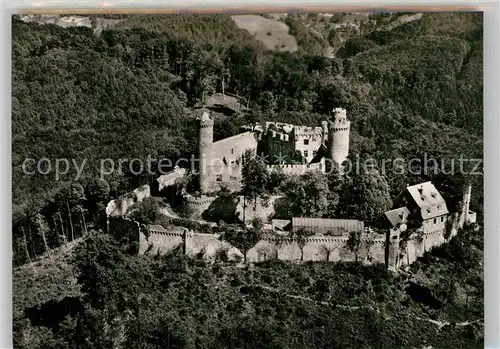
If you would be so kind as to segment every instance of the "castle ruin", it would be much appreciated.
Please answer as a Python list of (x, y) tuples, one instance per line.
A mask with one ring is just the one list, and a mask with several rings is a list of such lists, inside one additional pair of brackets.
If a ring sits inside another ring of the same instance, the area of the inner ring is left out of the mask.
[[(268, 159), (267, 168), (271, 171), (279, 169), (286, 173), (302, 173), (315, 170), (323, 172), (328, 171), (331, 164), (341, 164), (346, 160), (349, 150), (350, 121), (347, 120), (346, 110), (342, 108), (336, 108), (332, 111), (331, 120), (323, 121), (321, 126), (316, 127), (300, 126), (282, 123), (267, 122), (263, 125), (243, 126), (244, 132), (237, 135), (214, 142), (213, 137), (214, 121), (209, 111), (203, 110), (198, 120), (199, 130), (199, 140), (198, 145), (200, 192), (204, 194), (216, 192), (224, 187), (237, 192), (240, 188), (242, 160), (246, 151), (250, 151), (255, 155)], [(267, 139), (280, 144), (279, 149), (287, 147), (291, 152), (300, 156), (303, 160), (287, 162), (283, 153), (269, 153), (257, 154), (257, 150)]]
[[(406, 205), (386, 212), (384, 216), (387, 222), (387, 228), (375, 230), (364, 226), (363, 222), (355, 220), (294, 217), (290, 220), (273, 220), (259, 241), (246, 252), (246, 262), (257, 263), (275, 259), (291, 261), (357, 261), (367, 264), (379, 263), (385, 265), (390, 270), (395, 271), (414, 262), (426, 252), (437, 246), (447, 242), (464, 227), (476, 223), (476, 213), (470, 210), (471, 186), (466, 187), (458, 210), (450, 213), (443, 198), (431, 181), (408, 187), (394, 200), (396, 206), (402, 204)], [(149, 186), (143, 186), (127, 196), (109, 203), (106, 211), (108, 219), (107, 231), (120, 238), (129, 234), (139, 245), (138, 253), (164, 254), (177, 249), (190, 256), (213, 260), (222, 252), (226, 254), (226, 260), (240, 262), (243, 258), (242, 252), (224, 241), (219, 234), (195, 232), (181, 226), (173, 226), (168, 229), (158, 226), (142, 226), (128, 217), (127, 212), (133, 209), (133, 204), (144, 200), (150, 195)], [(358, 234), (360, 240), (356, 246), (349, 244), (353, 234)], [(299, 237), (295, 234), (299, 231), (306, 231), (311, 235)]]
[[(365, 263), (383, 263), (392, 271), (412, 263), (430, 249), (448, 241), (464, 226), (476, 223), (476, 214), (470, 210), (471, 186), (466, 187), (459, 209), (451, 213), (441, 194), (430, 181), (408, 187), (393, 200), (394, 208), (383, 215), (385, 228), (371, 229), (358, 220), (293, 217), (289, 220), (273, 220), (274, 208), (265, 220), (265, 234), (245, 255), (247, 262), (260, 262), (273, 259), (296, 261), (359, 261)], [(259, 145), (270, 151), (267, 155), (274, 155), (275, 151), (290, 150), (301, 157), (303, 161), (296, 163), (286, 163), (281, 155), (276, 162), (266, 165), (269, 171), (279, 170), (286, 174), (299, 174), (309, 171), (327, 172), (328, 166), (339, 165), (348, 158), (350, 123), (347, 119), (345, 108), (334, 108), (331, 119), (316, 127), (298, 126), (284, 123), (270, 122), (243, 127), (243, 133), (214, 142), (213, 137), (214, 120), (208, 111), (203, 111), (198, 119), (199, 131), (198, 149), (200, 190), (202, 195), (195, 196), (184, 193), (185, 203), (198, 213), (207, 210), (217, 197), (213, 195), (223, 187), (237, 193), (241, 187), (241, 173), (243, 156), (248, 150), (256, 156)], [(167, 230), (158, 226), (142, 227), (126, 215), (135, 204), (148, 198), (151, 194), (147, 184), (122, 198), (109, 202), (106, 212), (108, 218), (107, 231), (120, 237), (129, 229), (139, 245), (139, 253), (166, 253), (180, 247), (186, 255), (213, 258), (220, 250), (231, 251), (230, 260), (240, 260), (242, 252), (225, 242), (218, 234), (195, 232), (181, 227), (172, 226)], [(157, 178), (160, 190), (173, 185), (189, 173), (186, 169), (176, 168), (170, 173)], [(358, 234), (357, 246), (352, 246), (352, 234)], [(199, 223), (204, 221), (197, 220), (200, 214), (191, 216), (191, 221)], [(308, 232), (307, 236), (298, 237), (297, 232)]]

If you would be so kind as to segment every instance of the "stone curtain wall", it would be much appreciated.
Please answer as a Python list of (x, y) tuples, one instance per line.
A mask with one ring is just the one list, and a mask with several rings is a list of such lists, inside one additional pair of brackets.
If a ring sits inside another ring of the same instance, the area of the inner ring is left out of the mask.
[(405, 247), (400, 251), (397, 262), (396, 267), (397, 269), (405, 265), (411, 264), (414, 262), (426, 252), (431, 250), (433, 247), (441, 245), (447, 241), (444, 236), (445, 236), (445, 229), (437, 230), (430, 232), (425, 233), (421, 236), (415, 235), (410, 236), (407, 242)]
[[(247, 252), (247, 262), (257, 263), (276, 259), (290, 261), (357, 261), (368, 264), (380, 263), (388, 265), (389, 269), (396, 270), (406, 265), (413, 263), (427, 251), (445, 242), (445, 231), (439, 230), (419, 235), (411, 235), (403, 249), (399, 245), (399, 238), (393, 240), (390, 234), (390, 247), (386, 249), (386, 237), (379, 234), (372, 238), (362, 235), (360, 246), (356, 254), (346, 246), (349, 238), (347, 234), (337, 237), (316, 235), (307, 238), (302, 249), (297, 240), (287, 237), (264, 238)], [(177, 250), (181, 251), (187, 255), (213, 261), (220, 252), (224, 252), (230, 261), (239, 261), (243, 260), (243, 254), (237, 249), (226, 242), (220, 240), (218, 234), (206, 234), (194, 233), (182, 227), (170, 227), (168, 230), (158, 226), (153, 226), (145, 233), (146, 226), (141, 228), (137, 222), (124, 217), (111, 217), (109, 221), (110, 233), (122, 240), (127, 241), (135, 240), (138, 244), (138, 254), (165, 254)]]
[(163, 255), (178, 248), (183, 249), (184, 247), (184, 234), (185, 228), (178, 227), (174, 227), (167, 230), (161, 227), (155, 227), (156, 228), (149, 230), (146, 236), (142, 231), (141, 233), (139, 245), (139, 254), (158, 254)]
[[(179, 250), (192, 257), (199, 257), (209, 260), (213, 260), (219, 252), (224, 251), (227, 255), (229, 260), (238, 261), (243, 260), (243, 254), (237, 249), (228, 243), (220, 240), (218, 234), (208, 234), (194, 233), (182, 227), (172, 227), (167, 230), (159, 226), (152, 226), (145, 233), (145, 227), (141, 228), (137, 222), (126, 218), (119, 217), (111, 219), (110, 232), (117, 237), (124, 236), (125, 232), (136, 239), (139, 245), (138, 254), (164, 255), (175, 250)], [(263, 239), (247, 252), (247, 261), (256, 263), (276, 259), (292, 261), (329, 261), (333, 262), (340, 261), (352, 261), (356, 260), (356, 255), (347, 248), (348, 235), (339, 237), (321, 236), (314, 236), (307, 238), (302, 251), (297, 241), (290, 238), (269, 238)], [(385, 263), (385, 237), (378, 236), (373, 239), (362, 238), (358, 254), (358, 261), (369, 263)]]
[(164, 255), (177, 249), (189, 256), (202, 258), (208, 260), (214, 260), (220, 251), (224, 251), (229, 260), (239, 261), (243, 259), (241, 252), (228, 243), (219, 239), (219, 235), (215, 234), (203, 234), (190, 232), (186, 228), (178, 227), (174, 227), (167, 230), (155, 227), (149, 230), (147, 236), (141, 232), (140, 241), (139, 254)]
[(205, 234), (189, 232), (186, 235), (186, 254), (195, 257), (200, 257), (206, 260), (212, 260), (216, 259), (219, 252), (224, 252), (230, 261), (241, 261), (243, 258), (243, 254), (237, 249), (225, 241), (220, 240), (218, 234)]
[[(425, 222), (420, 231), (411, 235), (405, 243), (401, 243), (398, 229), (390, 231), (387, 238), (383, 235), (361, 235), (361, 244), (356, 254), (346, 246), (350, 235), (334, 236), (313, 235), (307, 238), (302, 246), (295, 240), (289, 237), (276, 237), (263, 239), (247, 252), (247, 261), (252, 262), (261, 262), (273, 259), (296, 261), (352, 261), (357, 260), (366, 263), (386, 263), (389, 269), (396, 270), (405, 265), (411, 264), (429, 250), (448, 241), (466, 224), (475, 223), (475, 214), (468, 209), (466, 200), (461, 211), (450, 215), (446, 221), (437, 220)], [(178, 249), (191, 256), (201, 257), (205, 259), (214, 259), (219, 252), (223, 251), (230, 260), (238, 261), (243, 257), (241, 252), (226, 242), (220, 240), (218, 234), (200, 234), (191, 232), (182, 227), (169, 227), (168, 230), (159, 226), (150, 226), (148, 230), (129, 218), (117, 216), (117, 212), (123, 211), (125, 207), (131, 206), (136, 202), (141, 201), (149, 196), (149, 185), (134, 190), (134, 194), (121, 199), (122, 206), (107, 205), (115, 210), (108, 210), (108, 232), (114, 235), (129, 246), (138, 245), (138, 253), (158, 253), (162, 254)], [(199, 210), (200, 214), (207, 209), (215, 198), (204, 196), (200, 198), (191, 197), (191, 205)], [(269, 217), (267, 210), (272, 210), (273, 202), (261, 212), (265, 217)], [(253, 212), (249, 212), (248, 216), (253, 218)], [(247, 208), (251, 209), (251, 202)]]
[[(261, 240), (251, 249), (247, 253), (247, 262), (262, 262), (267, 260), (276, 259), (294, 261), (329, 261), (333, 262), (338, 261), (352, 261), (356, 260), (356, 254), (350, 251), (347, 245), (348, 235), (336, 237), (318, 235), (307, 238), (302, 250), (296, 240), (289, 238), (269, 238)], [(361, 238), (361, 243), (357, 255), (357, 260), (366, 263), (385, 263), (385, 236), (378, 236), (375, 238)]]
[[(290, 261), (358, 261), (364, 263), (387, 263), (389, 269), (395, 270), (414, 262), (426, 252), (446, 242), (456, 234), (459, 215), (455, 215), (450, 219), (453, 227), (446, 241), (445, 236), (445, 230), (437, 230), (421, 234), (412, 234), (404, 246), (400, 246), (399, 234), (395, 231), (390, 234), (389, 246), (386, 250), (386, 237), (379, 234), (372, 238), (368, 238), (363, 233), (357, 254), (350, 250), (347, 245), (349, 238), (348, 234), (338, 237), (315, 235), (307, 238), (302, 249), (297, 240), (287, 237), (264, 238), (247, 252), (247, 262), (257, 263), (275, 259)], [(148, 231), (136, 222), (128, 218), (120, 217), (109, 217), (109, 232), (141, 254), (166, 254), (177, 249), (190, 256), (213, 261), (220, 252), (224, 252), (230, 261), (239, 261), (243, 260), (243, 253), (226, 242), (220, 240), (218, 234), (206, 234), (194, 233), (182, 227), (171, 227), (167, 230), (159, 226), (151, 226)]]
[(290, 175), (300, 175), (310, 171), (318, 171), (322, 172), (325, 171), (325, 163), (324, 158), (321, 162), (315, 163), (309, 165), (303, 164), (294, 164), (272, 165), (268, 165), (267, 167), (269, 171), (278, 170), (285, 174)]
[(123, 196), (109, 202), (106, 208), (106, 214), (108, 217), (113, 216), (123, 216), (135, 203), (144, 201), (147, 198), (151, 196), (151, 191), (149, 185), (145, 185), (136, 189), (130, 193), (128, 193)]
[(189, 196), (185, 197), (186, 203), (189, 210), (191, 212), (192, 218), (197, 219), (201, 219), (202, 217), (203, 212), (207, 210), (216, 198), (217, 197), (214, 197), (202, 195), (203, 196), (199, 197)]

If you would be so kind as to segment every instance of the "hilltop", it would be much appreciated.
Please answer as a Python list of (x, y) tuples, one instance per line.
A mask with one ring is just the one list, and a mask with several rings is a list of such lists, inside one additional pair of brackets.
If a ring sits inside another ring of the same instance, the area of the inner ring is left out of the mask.
[[(316, 126), (336, 107), (346, 108), (351, 124), (351, 157), (362, 159), (432, 159), (446, 164), (446, 170), (462, 157), (481, 160), (483, 150), (482, 13), (426, 13), (422, 14), (287, 14), (259, 15), (280, 30), (276, 36), (241, 28), (231, 15), (161, 15), (35, 18), (25, 22), (14, 15), (12, 26), (12, 139), (14, 294), (16, 348), (95, 347), (97, 342), (106, 345), (191, 348), (200, 347), (243, 348), (271, 346), (275, 348), (346, 347), (406, 347), (467, 348), (482, 347), (482, 231), (461, 235), (441, 249), (426, 255), (408, 275), (395, 276), (376, 268), (352, 264), (326, 265), (295, 265), (280, 263), (245, 269), (229, 264), (210, 266), (176, 256), (160, 258), (129, 256), (108, 235), (90, 233), (99, 227), (100, 215), (108, 201), (152, 180), (147, 173), (135, 175), (127, 161), (111, 175), (100, 177), (101, 159), (176, 159), (196, 153), (198, 132), (195, 121), (200, 103), (220, 100), (221, 93), (230, 95), (235, 114), (215, 116), (214, 138), (222, 139), (236, 134), (242, 125), (267, 121)], [(431, 174), (406, 170), (402, 173), (384, 173), (393, 197), (408, 185), (430, 181), (459, 191), (464, 182), (471, 182), (475, 193), (471, 206), (482, 223), (483, 199), (482, 175), (444, 172)], [(87, 160), (83, 172), (72, 166), (57, 180), (54, 173), (29, 175), (22, 173), (24, 159), (51, 159), (52, 170), (57, 159)], [(61, 307), (75, 309), (50, 324), (34, 307), (44, 307), (52, 316)], [(81, 247), (64, 253), (53, 250), (82, 239)], [(428, 298), (412, 299), (411, 284)], [(52, 253), (36, 265), (39, 255)], [(456, 287), (442, 287), (452, 281)]]

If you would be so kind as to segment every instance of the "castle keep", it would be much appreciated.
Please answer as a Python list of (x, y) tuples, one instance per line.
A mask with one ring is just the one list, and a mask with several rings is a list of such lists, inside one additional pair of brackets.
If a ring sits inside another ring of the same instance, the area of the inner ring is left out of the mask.
[[(322, 122), (321, 126), (314, 127), (300, 126), (282, 123), (268, 122), (261, 125), (243, 126), (243, 133), (215, 142), (213, 140), (213, 131), (214, 121), (209, 111), (204, 110), (198, 119), (199, 131), (198, 153), (199, 159), (199, 167), (200, 189), (202, 193), (216, 192), (223, 186), (234, 191), (240, 190), (242, 158), (246, 151), (250, 150), (253, 154), (265, 157), (270, 171), (279, 169), (285, 173), (303, 173), (307, 171), (318, 170), (323, 172), (328, 171), (331, 164), (341, 164), (348, 157), (349, 147), (350, 121), (347, 120), (346, 110), (341, 108), (334, 108), (330, 120)], [(294, 154), (301, 158), (301, 161), (292, 161), (290, 154), (284, 153), (283, 149), (289, 149)], [(267, 142), (267, 147), (259, 147), (266, 149), (265, 153), (257, 153), (258, 146)], [(269, 148), (272, 142), (274, 151)]]
[(257, 147), (257, 138), (253, 132), (245, 132), (213, 143), (213, 130), (214, 122), (208, 111), (203, 111), (201, 116), (198, 118), (199, 130), (198, 155), (199, 157), (199, 167), (200, 189), (202, 193), (217, 192), (223, 184), (227, 187), (233, 190), (238, 190), (241, 180), (241, 175), (242, 157), (247, 150), (252, 150), (255, 154)]

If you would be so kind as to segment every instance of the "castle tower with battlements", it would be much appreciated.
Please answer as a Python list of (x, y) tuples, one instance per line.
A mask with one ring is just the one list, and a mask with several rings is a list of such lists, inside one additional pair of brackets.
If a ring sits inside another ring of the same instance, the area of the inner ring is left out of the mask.
[(349, 149), (350, 125), (350, 121), (347, 121), (346, 110), (342, 108), (335, 108), (332, 113), (332, 119), (328, 123), (328, 155), (329, 159), (338, 165), (341, 165), (346, 159), (348, 155)]
[(198, 143), (199, 165), (199, 175), (200, 189), (203, 193), (208, 191), (210, 184), (211, 180), (209, 171), (210, 167), (211, 157), (213, 141), (213, 132), (214, 122), (209, 113), (209, 112), (204, 110), (201, 115), (198, 119), (199, 127), (199, 139)]

